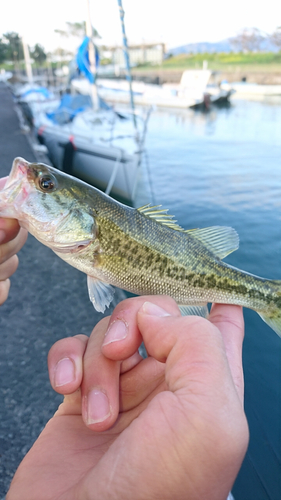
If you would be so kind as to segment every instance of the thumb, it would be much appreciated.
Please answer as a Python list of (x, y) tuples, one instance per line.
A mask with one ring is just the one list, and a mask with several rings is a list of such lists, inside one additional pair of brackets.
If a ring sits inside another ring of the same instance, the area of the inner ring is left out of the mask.
[(206, 390), (211, 390), (215, 387), (229, 382), (231, 378), (224, 347), (222, 336), (218, 328), (203, 318), (195, 316), (172, 316), (163, 309), (156, 305), (146, 301), (138, 312), (138, 327), (143, 338), (148, 353), (160, 362), (166, 362), (166, 376), (171, 384), (169, 388), (173, 391), (179, 388), (189, 386), (191, 380), (200, 384), (204, 383)]

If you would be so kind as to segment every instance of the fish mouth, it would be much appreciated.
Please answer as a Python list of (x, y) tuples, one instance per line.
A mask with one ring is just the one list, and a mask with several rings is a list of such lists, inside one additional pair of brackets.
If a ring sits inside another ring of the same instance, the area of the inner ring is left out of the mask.
[(30, 163), (20, 157), (18, 157), (14, 159), (11, 171), (4, 188), (5, 189), (16, 183), (20, 182), (24, 177), (26, 177)]
[(27, 189), (24, 185), (24, 181), (27, 175), (29, 163), (21, 158), (16, 158), (13, 163), (13, 165), (10, 174), (2, 191), (0, 191), (0, 216), (5, 217), (18, 218), (21, 204), (29, 194)]

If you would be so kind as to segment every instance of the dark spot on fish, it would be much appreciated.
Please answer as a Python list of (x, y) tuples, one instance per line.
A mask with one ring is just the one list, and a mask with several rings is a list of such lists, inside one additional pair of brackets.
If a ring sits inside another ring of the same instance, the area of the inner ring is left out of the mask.
[(192, 283), (194, 287), (204, 288), (205, 284), (205, 277), (199, 275), (193, 282), (194, 283)]
[(165, 272), (167, 267), (168, 259), (165, 257), (163, 255), (160, 261), (159, 269), (159, 273), (161, 277), (163, 276)]
[(206, 276), (206, 282), (207, 288), (215, 288), (217, 285), (216, 279), (214, 274)]
[(273, 299), (274, 303), (276, 306), (277, 307), (281, 309), (281, 296), (277, 297), (273, 297), (275, 298)]
[(130, 251), (131, 246), (131, 242), (127, 242), (124, 246), (124, 250), (128, 251), (129, 249)]
[[(220, 290), (228, 291), (232, 292), (234, 290), (238, 292), (239, 293), (236, 287), (240, 288), (240, 285), (235, 285), (230, 282), (229, 281), (227, 278), (223, 278), (218, 281), (217, 286)], [(243, 286), (241, 286), (241, 293), (243, 293), (242, 290)], [(246, 291), (247, 291), (246, 287), (244, 287)]]
[(112, 248), (114, 253), (118, 253), (116, 252), (118, 251), (120, 247), (121, 241), (119, 238), (117, 238), (113, 240), (112, 243)]
[[(242, 295), (246, 295), (248, 291), (246, 286), (245, 286), (241, 284), (237, 285), (235, 287), (236, 292), (242, 294)], [(233, 287), (230, 287), (230, 291), (232, 288)]]
[(195, 273), (191, 273), (187, 275), (186, 274), (185, 279), (189, 282), (187, 283), (192, 284), (193, 278), (195, 277)]
[(146, 259), (145, 266), (147, 270), (150, 266), (151, 266), (154, 259), (154, 255), (152, 253), (148, 255)]
[(135, 259), (134, 264), (137, 266), (142, 267), (142, 261), (141, 256), (137, 256)]

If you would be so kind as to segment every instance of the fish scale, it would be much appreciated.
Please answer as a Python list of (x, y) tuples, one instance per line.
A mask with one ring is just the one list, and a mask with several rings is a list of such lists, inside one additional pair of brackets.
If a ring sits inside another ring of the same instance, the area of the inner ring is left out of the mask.
[(27, 228), (39, 241), (48, 246), (65, 261), (88, 275), (89, 296), (97, 310), (103, 312), (113, 298), (112, 284), (137, 295), (168, 294), (181, 306), (191, 306), (186, 312), (198, 313), (200, 307), (212, 302), (241, 305), (255, 310), (281, 336), (281, 282), (261, 278), (235, 268), (222, 261), (225, 256), (238, 248), (239, 241), (237, 233), (232, 228), (220, 227), (186, 230), (180, 227), (164, 208), (147, 206), (134, 209), (121, 204), (89, 185), (51, 167), (41, 164), (31, 164), (20, 158), (16, 158), (4, 190), (0, 194), (0, 216), (17, 218), (22, 226)]
[[(122, 286), (139, 295), (146, 293), (148, 289), (153, 287), (153, 293), (166, 294), (173, 296), (180, 304), (188, 304), (217, 301), (226, 303), (233, 299), (242, 305), (255, 307), (259, 309), (267, 299), (266, 294), (261, 292), (261, 287), (270, 291), (263, 279), (243, 274), (244, 284), (240, 284), (241, 273), (233, 268), (225, 265), (222, 270), (222, 263), (216, 264), (211, 256), (205, 256), (200, 263), (197, 258), (201, 251), (197, 249), (191, 259), (186, 258), (185, 266), (178, 265), (176, 261), (159, 252), (148, 248), (132, 239), (123, 237), (123, 245), (120, 245), (121, 237), (113, 242), (108, 237), (111, 232), (107, 230), (106, 225), (101, 223), (102, 231), (99, 238), (103, 256), (100, 265), (104, 272), (104, 278), (117, 286)], [(256, 292), (255, 302), (253, 302), (254, 292)], [(150, 256), (152, 261), (149, 265), (148, 263)], [(176, 237), (187, 237), (180, 234)], [(171, 275), (176, 266), (175, 274)], [(207, 269), (212, 270), (208, 274)], [(188, 267), (188, 260), (191, 261)]]

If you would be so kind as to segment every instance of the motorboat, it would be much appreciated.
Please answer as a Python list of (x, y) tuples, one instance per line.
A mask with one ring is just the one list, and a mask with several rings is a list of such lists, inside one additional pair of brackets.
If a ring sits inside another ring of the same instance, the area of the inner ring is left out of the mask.
[(246, 81), (242, 81), (238, 82), (234, 82), (230, 84), (227, 82), (223, 82), (221, 85), (222, 89), (226, 91), (233, 87), (236, 93), (236, 97), (241, 98), (257, 99), (261, 99), (269, 97), (281, 96), (281, 85), (275, 84), (270, 85), (264, 84), (251, 83)]
[[(161, 85), (151, 84), (135, 81), (132, 82), (132, 89), (134, 97), (134, 102), (138, 105), (151, 105), (160, 107), (177, 108), (184, 109), (203, 106), (207, 107), (211, 104), (229, 100), (234, 91), (232, 88), (228, 89), (223, 89), (216, 85), (208, 85), (212, 72), (209, 70), (187, 70), (183, 72), (180, 83), (176, 84), (165, 83)], [(101, 97), (109, 102), (127, 104), (130, 98), (126, 80), (110, 79), (98, 79), (97, 84), (98, 92)], [(74, 78), (71, 83), (73, 91), (86, 95), (90, 93), (90, 86), (88, 81), (84, 78)]]

